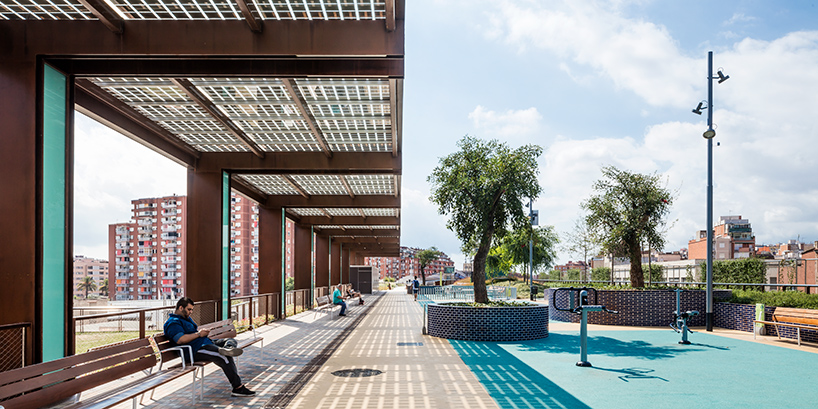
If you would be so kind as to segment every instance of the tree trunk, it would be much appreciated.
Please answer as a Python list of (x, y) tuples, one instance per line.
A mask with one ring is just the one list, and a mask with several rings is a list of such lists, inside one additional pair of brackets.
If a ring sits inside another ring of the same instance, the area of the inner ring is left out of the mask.
[(421, 266), (421, 271), (422, 285), (424, 286), (426, 285), (425, 272), (425, 267)]
[(644, 280), (641, 262), (641, 247), (638, 240), (632, 240), (628, 245), (630, 253), (630, 280), (633, 288), (644, 288)]
[(489, 252), (494, 230), (492, 225), (489, 229), (480, 244), (474, 258), (473, 282), (475, 302), (480, 303), (488, 303), (487, 291), (485, 282), (486, 278), (485, 271), (486, 260)]

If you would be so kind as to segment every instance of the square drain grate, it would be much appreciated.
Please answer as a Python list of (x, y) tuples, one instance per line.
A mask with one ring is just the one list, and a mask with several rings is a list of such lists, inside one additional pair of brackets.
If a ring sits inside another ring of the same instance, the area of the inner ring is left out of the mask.
[(421, 342), (399, 342), (398, 341), (397, 346), (423, 346), (423, 343)]

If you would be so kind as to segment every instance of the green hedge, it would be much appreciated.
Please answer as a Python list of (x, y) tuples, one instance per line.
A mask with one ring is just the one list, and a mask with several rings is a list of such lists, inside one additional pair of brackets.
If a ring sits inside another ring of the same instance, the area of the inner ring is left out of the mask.
[[(766, 283), (766, 268), (764, 263), (761, 259), (755, 258), (749, 258), (745, 259), (723, 260), (713, 261), (713, 281), (723, 283)], [(700, 266), (702, 273), (706, 272), (706, 263), (702, 262)]]
[(751, 304), (762, 303), (766, 306), (786, 307), (812, 309), (818, 309), (818, 294), (809, 294), (799, 291), (779, 291), (763, 292), (752, 290), (741, 290), (733, 289), (732, 294), (732, 298), (727, 302), (742, 304)]

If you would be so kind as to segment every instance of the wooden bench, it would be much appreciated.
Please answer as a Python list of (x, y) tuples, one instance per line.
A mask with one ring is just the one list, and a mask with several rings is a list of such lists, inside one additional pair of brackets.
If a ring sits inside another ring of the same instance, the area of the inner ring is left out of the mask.
[[(771, 321), (759, 320), (753, 320), (754, 324), (758, 324), (773, 325), (776, 330), (776, 335), (781, 338), (778, 327), (780, 326), (796, 328), (797, 334), (798, 345), (801, 346), (801, 329), (818, 331), (818, 310), (780, 307), (776, 307)], [(756, 332), (754, 329), (754, 339), (756, 336)]]
[(315, 315), (319, 312), (325, 312), (330, 314), (331, 319), (334, 319), (333, 310), (335, 306), (331, 301), (330, 297), (325, 295), (326, 296), (321, 296), (316, 298)]
[[(151, 371), (160, 361), (158, 351), (152, 347), (149, 339), (145, 338), (115, 344), (84, 353), (37, 364), (0, 373), (0, 406), (10, 409), (36, 409), (64, 402), (84, 392), (112, 381), (143, 371), (150, 371), (148, 375), (113, 388), (89, 399), (65, 406), (72, 409), (108, 408), (131, 399), (136, 408), (136, 399), (143, 394), (189, 373), (195, 373), (196, 367), (188, 365), (172, 369)], [(167, 354), (178, 353), (180, 349), (168, 350)], [(192, 384), (192, 392), (195, 400), (195, 384)]]
[[(206, 329), (210, 330), (209, 338), (213, 340), (236, 337), (237, 331), (232, 319), (228, 319), (208, 324), (204, 324), (198, 327), (200, 329)], [(161, 369), (164, 364), (179, 357), (174, 351), (174, 344), (163, 334), (156, 334), (153, 337), (160, 352), (160, 361), (159, 368)], [(263, 338), (257, 335), (255, 326), (251, 325), (250, 328), (253, 333), (253, 338), (237, 339), (237, 347), (242, 349), (259, 342), (261, 343), (261, 352), (263, 358)], [(193, 366), (197, 368), (201, 368), (201, 377), (197, 377), (198, 373), (194, 373), (194, 388), (197, 380), (199, 381), (200, 399), (203, 399), (204, 384), (203, 385), (204, 371), (204, 366), (213, 362), (207, 361), (194, 361)], [(170, 368), (176, 369), (184, 365), (184, 363), (180, 363)], [(234, 356), (234, 360), (238, 370), (238, 359)], [(185, 356), (190, 356), (188, 352)], [(191, 356), (189, 362), (193, 360)]]

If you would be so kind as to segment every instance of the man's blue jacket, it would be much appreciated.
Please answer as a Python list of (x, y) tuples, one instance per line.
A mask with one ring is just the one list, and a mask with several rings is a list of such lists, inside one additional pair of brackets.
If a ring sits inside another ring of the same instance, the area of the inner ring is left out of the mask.
[[(164, 334), (176, 344), (178, 345), (178, 340), (184, 335), (198, 332), (198, 325), (190, 318), (185, 318), (176, 314), (170, 314), (168, 319), (164, 325)], [(191, 346), (194, 354), (205, 345), (214, 343), (207, 337), (199, 337), (185, 344)]]

